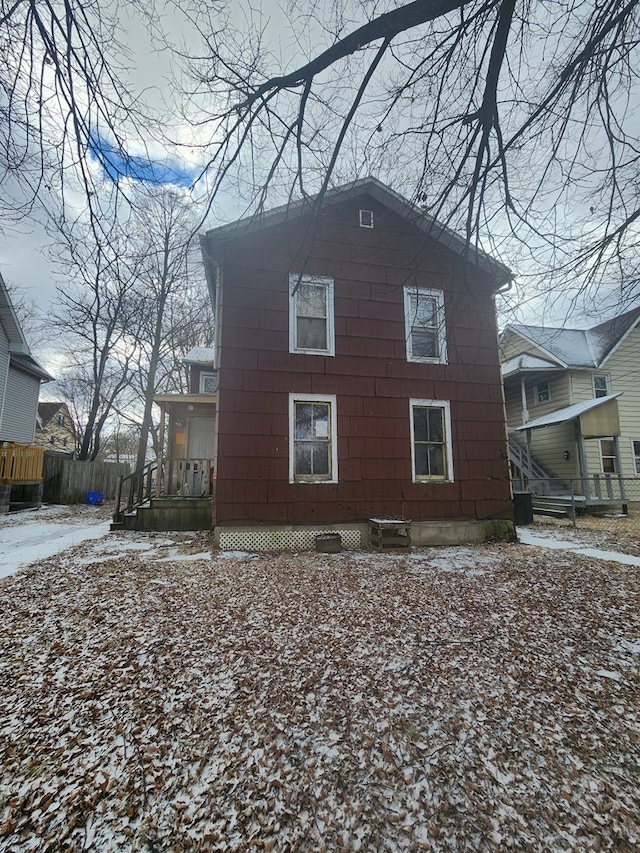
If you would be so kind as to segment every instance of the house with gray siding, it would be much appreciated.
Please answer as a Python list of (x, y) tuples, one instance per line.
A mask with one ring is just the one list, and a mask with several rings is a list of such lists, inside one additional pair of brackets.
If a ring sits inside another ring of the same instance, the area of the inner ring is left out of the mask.
[(40, 384), (53, 379), (33, 357), (23, 333), (5, 283), (0, 274), (0, 512), (7, 510), (10, 503), (22, 503), (31, 505), (38, 502), (38, 490), (42, 484), (42, 450), (34, 446)]

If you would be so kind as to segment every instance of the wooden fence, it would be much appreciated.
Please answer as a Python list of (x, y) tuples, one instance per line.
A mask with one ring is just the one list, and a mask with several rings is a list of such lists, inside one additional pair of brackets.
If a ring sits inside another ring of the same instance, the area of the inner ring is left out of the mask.
[(120, 476), (127, 476), (130, 472), (129, 463), (104, 463), (77, 461), (61, 456), (45, 453), (43, 473), (44, 486), (43, 501), (51, 503), (76, 504), (85, 503), (89, 492), (98, 492), (104, 494), (105, 500), (112, 500), (115, 496), (117, 483)]
[(0, 446), (0, 481), (6, 484), (21, 483), (37, 483), (41, 481), (43, 469), (43, 448), (33, 445), (28, 445), (8, 443)]

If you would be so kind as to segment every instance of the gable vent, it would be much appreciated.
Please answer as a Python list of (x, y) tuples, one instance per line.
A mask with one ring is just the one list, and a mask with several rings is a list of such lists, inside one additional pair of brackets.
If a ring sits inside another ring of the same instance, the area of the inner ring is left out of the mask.
[(360, 227), (367, 228), (373, 228), (374, 226), (373, 211), (369, 210), (359, 209), (359, 221)]

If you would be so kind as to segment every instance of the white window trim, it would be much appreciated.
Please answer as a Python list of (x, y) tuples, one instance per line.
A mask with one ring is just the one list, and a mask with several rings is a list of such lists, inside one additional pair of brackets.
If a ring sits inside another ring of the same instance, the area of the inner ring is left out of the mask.
[(634, 474), (636, 477), (640, 477), (640, 472), (636, 465), (636, 455), (634, 447), (634, 442), (640, 443), (640, 438), (631, 438), (630, 440), (631, 448), (632, 462), (634, 466)]
[[(409, 414), (410, 430), (412, 477), (413, 483), (448, 483), (454, 480), (450, 402), (445, 400), (417, 399), (411, 398), (409, 402)], [(416, 475), (414, 424), (413, 411), (415, 407), (441, 408), (444, 412), (445, 434), (446, 462), (445, 466), (446, 472), (444, 477), (429, 477)]]
[[(325, 277), (290, 274), (289, 279), (289, 353), (329, 356), (335, 356), (334, 294), (334, 279)], [(326, 304), (327, 310), (327, 348), (318, 350), (298, 347), (297, 343), (296, 300), (294, 291), (298, 285), (308, 283), (325, 285), (327, 290), (327, 300)]]
[[(301, 485), (310, 483), (315, 484), (334, 484), (338, 482), (337, 423), (337, 399), (335, 395), (322, 395), (289, 393), (289, 482)], [(296, 479), (295, 472), (295, 406), (297, 402), (324, 403), (330, 403), (330, 417), (329, 426), (331, 441), (331, 478), (322, 477), (316, 480), (307, 478), (301, 479)]]
[[(535, 405), (543, 405), (552, 402), (551, 385), (550, 380), (542, 380), (535, 383), (533, 387), (534, 393), (534, 401)], [(539, 399), (539, 386), (545, 384), (546, 384), (548, 391), (548, 398), (544, 400)]]
[[(447, 364), (447, 354), (444, 299), (444, 291), (410, 286), (403, 287), (404, 296), (405, 333), (406, 353), (407, 361), (419, 363)], [(411, 333), (412, 326), (411, 309), (411, 296), (416, 294), (426, 296), (430, 298), (435, 298), (437, 303), (436, 316), (439, 357), (415, 357), (412, 352)]]
[(206, 393), (204, 388), (205, 384), (205, 379), (210, 378), (216, 378), (216, 372), (201, 372), (199, 379), (199, 393)]
[(608, 374), (601, 373), (594, 374), (592, 376), (592, 385), (593, 397), (596, 398), (595, 378), (598, 376), (604, 377), (606, 381), (606, 397), (611, 393), (610, 388), (610, 378)]

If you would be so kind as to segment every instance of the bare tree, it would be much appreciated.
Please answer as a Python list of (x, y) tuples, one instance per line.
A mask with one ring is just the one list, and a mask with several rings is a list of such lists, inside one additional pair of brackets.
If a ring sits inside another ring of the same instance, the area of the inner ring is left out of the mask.
[[(242, 42), (210, 37), (211, 54), (202, 65), (193, 98), (201, 123), (211, 122), (211, 137), (223, 140), (216, 148), (205, 142), (214, 193), (232, 176), (250, 175), (256, 207), (265, 204), (268, 188), (280, 196), (318, 191), (318, 205), (332, 181), (353, 174), (355, 158), (358, 169), (384, 176), (440, 220), (464, 230), (470, 243), (490, 233), (499, 252), (501, 240), (520, 241), (520, 263), (597, 283), (637, 247), (639, 150), (635, 113), (640, 22), (638, 0), (576, 0), (536, 3), (526, 0), (419, 0), (401, 5), (347, 0), (331, 4), (316, 1), (302, 12), (291, 2), (289, 9), (292, 29), (307, 57), (301, 62), (289, 57), (289, 69), (274, 73), (272, 56), (264, 60), (264, 37)], [(226, 94), (228, 107), (225, 112), (206, 111), (207, 100), (218, 103)]]
[(150, 434), (158, 445), (153, 426), (154, 395), (169, 386), (181, 372), (175, 360), (185, 354), (179, 345), (204, 329), (201, 319), (194, 316), (193, 307), (197, 304), (208, 316), (212, 312), (203, 290), (203, 274), (193, 238), (196, 220), (192, 202), (182, 194), (171, 190), (148, 192), (146, 198), (138, 201), (134, 214), (135, 227), (131, 230), (128, 251), (132, 256), (131, 266), (137, 271), (133, 292), (136, 303), (136, 324), (128, 329), (136, 351), (136, 367), (131, 382), (137, 390), (143, 407), (136, 470), (144, 466)]
[[(58, 230), (59, 243), (57, 249), (62, 266), (71, 281), (58, 288), (58, 304), (49, 317), (50, 329), (57, 334), (61, 353), (67, 362), (60, 372), (57, 386), (73, 411), (80, 440), (77, 454), (80, 460), (94, 460), (99, 456), (102, 431), (116, 404), (129, 388), (135, 350), (130, 341), (128, 331), (136, 316), (136, 302), (131, 292), (136, 273), (125, 256), (117, 253), (110, 257), (92, 239), (92, 229), (77, 224), (72, 228), (65, 225)], [(110, 248), (114, 247), (116, 237), (112, 237)], [(125, 245), (121, 235), (120, 246)]]

